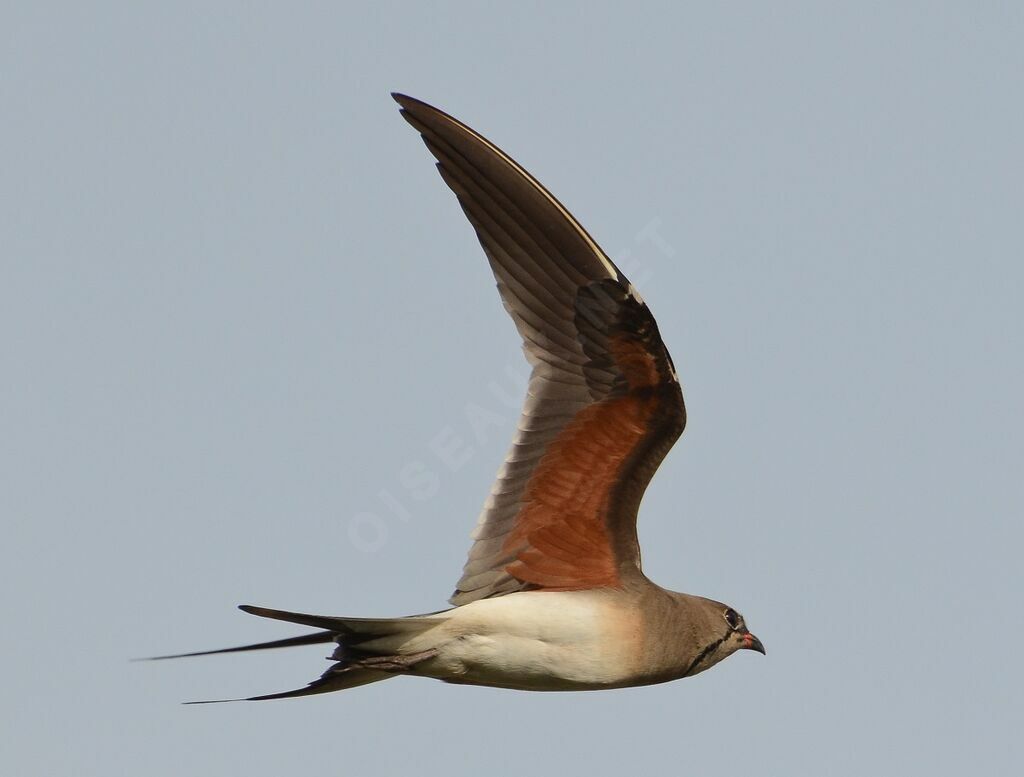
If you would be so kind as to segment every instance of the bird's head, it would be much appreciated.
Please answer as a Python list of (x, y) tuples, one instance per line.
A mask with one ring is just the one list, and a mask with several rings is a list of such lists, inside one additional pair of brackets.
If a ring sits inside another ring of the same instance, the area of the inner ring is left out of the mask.
[(765, 654), (765, 648), (759, 639), (749, 631), (742, 615), (733, 608), (723, 603), (708, 599), (694, 597), (697, 601), (701, 650), (695, 657), (686, 671), (685, 676), (690, 676), (706, 670), (739, 650), (752, 650)]

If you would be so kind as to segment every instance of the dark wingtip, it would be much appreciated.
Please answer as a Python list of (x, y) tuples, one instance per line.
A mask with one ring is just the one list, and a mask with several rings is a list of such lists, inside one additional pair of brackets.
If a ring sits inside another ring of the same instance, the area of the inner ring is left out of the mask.
[(426, 125), (431, 121), (439, 119), (450, 121), (457, 125), (461, 124), (458, 120), (436, 107), (416, 98), (394, 91), (391, 96), (401, 106), (400, 114), (418, 131), (423, 133), (428, 131)]
[(400, 105), (405, 109), (411, 105), (421, 102), (403, 93), (395, 91), (390, 93), (392, 98)]

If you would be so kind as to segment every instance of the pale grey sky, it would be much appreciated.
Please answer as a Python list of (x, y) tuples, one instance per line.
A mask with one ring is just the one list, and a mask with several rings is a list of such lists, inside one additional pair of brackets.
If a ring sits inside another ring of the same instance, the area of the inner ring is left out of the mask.
[[(1018, 3), (680, 4), (524, 4), (516, 11), (475, 5), (193, 4), (19, 3), (0, 10), (0, 365), (0, 559), (3, 611), (0, 773), (14, 775), (548, 774), (958, 775), (1007, 771), (1020, 762), (1021, 396), (1024, 17)], [(767, 658), (744, 652), (700, 677), (656, 687), (591, 694), (534, 695), (405, 679), (300, 701), (185, 707), (179, 701), (280, 691), (302, 685), (323, 671), (323, 647), (137, 665), (129, 657), (287, 637), (296, 630), (236, 612), (239, 602), (342, 615), (394, 615), (442, 608), (459, 574), (471, 529), (511, 434), (524, 366), (474, 234), (387, 92), (398, 89), (443, 107), (490, 137), (540, 178), (623, 265), (652, 307), (685, 385), (690, 426), (654, 481), (640, 513), (646, 572), (659, 583), (734, 603), (768, 648)], [(436, 450), (456, 437), (466, 455), (447, 463)], [(414, 467), (431, 474), (430, 488), (409, 488)]]

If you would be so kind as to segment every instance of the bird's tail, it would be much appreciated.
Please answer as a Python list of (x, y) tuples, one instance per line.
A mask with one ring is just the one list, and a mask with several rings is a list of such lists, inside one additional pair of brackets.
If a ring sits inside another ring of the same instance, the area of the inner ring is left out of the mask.
[(147, 661), (268, 649), (335, 642), (337, 646), (329, 660), (336, 662), (323, 675), (306, 686), (295, 690), (240, 699), (228, 699), (187, 703), (198, 704), (244, 700), (252, 701), (296, 697), (347, 689), (387, 679), (409, 671), (418, 663), (436, 654), (422, 635), (444, 622), (439, 613), (388, 619), (351, 618), (314, 615), (243, 605), (239, 609), (251, 614), (317, 627), (322, 631), (290, 638), (235, 647), (152, 657)]

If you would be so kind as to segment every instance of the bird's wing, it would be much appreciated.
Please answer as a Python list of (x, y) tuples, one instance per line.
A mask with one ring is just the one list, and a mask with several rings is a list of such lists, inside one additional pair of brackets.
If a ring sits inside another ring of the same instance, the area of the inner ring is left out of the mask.
[(685, 410), (679, 382), (652, 315), (635, 289), (567, 210), (525, 170), (488, 140), (447, 114), (410, 97), (395, 94), (405, 119), (420, 132), (445, 182), (455, 192), (489, 259), (502, 299), (524, 342), (524, 352), (532, 367), (527, 396), (514, 441), (481, 514), (464, 572), (450, 601), (456, 605), (525, 589), (572, 590), (621, 585), (625, 578), (640, 573), (640, 556), (636, 534), (636, 510), (651, 476), (685, 426)]

